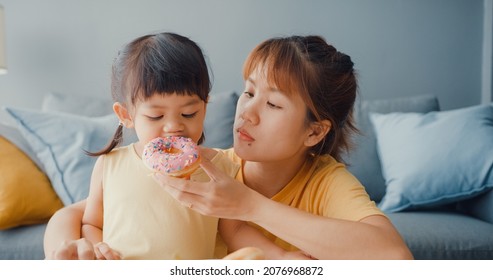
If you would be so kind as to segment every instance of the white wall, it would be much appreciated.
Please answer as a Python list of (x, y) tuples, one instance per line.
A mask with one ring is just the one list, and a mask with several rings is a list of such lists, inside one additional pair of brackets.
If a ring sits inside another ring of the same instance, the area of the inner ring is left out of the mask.
[[(361, 97), (369, 99), (425, 94), (438, 95), (442, 109), (456, 108), (481, 103), (481, 84), (484, 0), (304, 0), (184, 0), (178, 1), (160, 0), (0, 0), (0, 4), (4, 7), (6, 30), (8, 74), (0, 77), (0, 105), (39, 108), (44, 94), (52, 91), (76, 95), (109, 96), (109, 77), (111, 61), (120, 47), (137, 36), (156, 31), (173, 31), (189, 37), (199, 43), (207, 55), (214, 74), (214, 91), (232, 89), (242, 91), (241, 66), (248, 52), (261, 41), (272, 36), (296, 34), (320, 34), (342, 51), (350, 54), (359, 73)], [(0, 113), (0, 122), (7, 117)]]

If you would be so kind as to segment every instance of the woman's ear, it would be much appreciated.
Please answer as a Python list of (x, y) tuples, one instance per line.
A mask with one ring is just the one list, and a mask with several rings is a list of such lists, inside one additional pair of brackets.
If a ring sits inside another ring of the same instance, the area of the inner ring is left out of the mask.
[(133, 128), (134, 124), (129, 112), (125, 106), (118, 102), (115, 102), (113, 105), (113, 110), (117, 116), (120, 122), (127, 128)]
[(325, 138), (325, 137), (329, 132), (331, 128), (331, 122), (328, 120), (321, 120), (323, 121), (314, 122), (310, 124), (309, 132), (308, 136), (305, 140), (305, 145), (309, 147), (315, 146), (316, 145)]

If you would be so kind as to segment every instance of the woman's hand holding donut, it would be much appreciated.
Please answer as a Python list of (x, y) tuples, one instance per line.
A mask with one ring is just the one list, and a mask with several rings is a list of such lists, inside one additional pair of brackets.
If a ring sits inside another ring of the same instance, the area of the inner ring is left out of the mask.
[(207, 173), (211, 180), (208, 182), (198, 182), (176, 178), (156, 173), (154, 175), (154, 179), (171, 195), (185, 206), (191, 207), (194, 210), (204, 215), (213, 216), (221, 218), (244, 220), (248, 221), (252, 219), (253, 212), (259, 200), (268, 199), (260, 194), (252, 190), (245, 185), (219, 170), (208, 160), (204, 159), (201, 164), (202, 169)]

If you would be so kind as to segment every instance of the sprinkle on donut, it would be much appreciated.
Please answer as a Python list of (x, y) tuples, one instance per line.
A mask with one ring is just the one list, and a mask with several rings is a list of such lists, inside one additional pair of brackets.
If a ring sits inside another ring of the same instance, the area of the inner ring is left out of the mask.
[[(181, 176), (185, 173), (190, 173), (198, 167), (199, 155), (199, 149), (195, 142), (191, 138), (176, 136), (170, 136), (162, 138), (162, 137), (155, 138), (145, 145), (142, 156), (143, 161), (146, 166), (154, 171), (173, 176)], [(193, 168), (190, 172), (186, 172), (188, 168)]]

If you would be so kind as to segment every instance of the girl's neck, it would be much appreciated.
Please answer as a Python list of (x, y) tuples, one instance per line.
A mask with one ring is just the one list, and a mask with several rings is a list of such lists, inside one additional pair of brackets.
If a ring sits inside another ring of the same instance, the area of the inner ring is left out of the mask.
[(144, 144), (143, 144), (139, 141), (138, 141), (134, 143), (134, 149), (136, 153), (140, 156), (142, 153), (144, 148)]
[(293, 179), (302, 167), (305, 162), (305, 157), (304, 155), (294, 159), (293, 158), (280, 162), (274, 162), (270, 163), (245, 161), (243, 168), (243, 175), (244, 183), (249, 187), (267, 197), (270, 198), (278, 193)]

